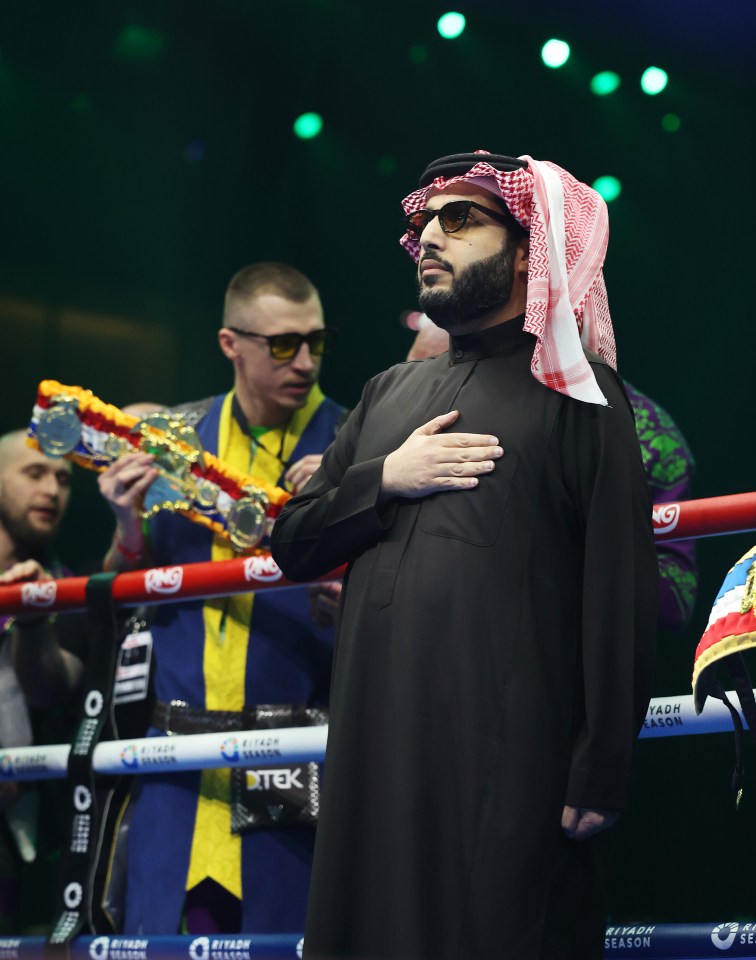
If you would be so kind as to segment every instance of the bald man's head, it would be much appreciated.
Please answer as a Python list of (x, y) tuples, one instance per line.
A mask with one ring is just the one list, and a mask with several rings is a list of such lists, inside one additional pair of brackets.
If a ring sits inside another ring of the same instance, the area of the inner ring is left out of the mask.
[(449, 333), (434, 324), (428, 317), (422, 317), (423, 321), (419, 328), (416, 336), (406, 358), (408, 361), (419, 360), (440, 355), (449, 349)]
[(26, 445), (24, 431), (15, 431), (0, 437), (0, 525), (16, 545), (29, 547), (45, 545), (57, 532), (70, 496), (71, 468), (69, 462), (50, 458)]

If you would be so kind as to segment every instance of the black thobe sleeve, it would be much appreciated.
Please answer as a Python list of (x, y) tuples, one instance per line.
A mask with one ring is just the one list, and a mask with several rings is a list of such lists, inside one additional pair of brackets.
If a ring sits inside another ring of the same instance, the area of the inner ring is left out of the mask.
[(385, 455), (355, 464), (355, 455), (372, 381), (366, 387), (361, 401), (353, 411), (324, 455), (321, 465), (302, 492), (287, 502), (274, 525), (271, 541), (271, 550), (274, 558), (289, 580), (308, 581), (353, 560), (364, 550), (378, 541), (391, 524), (395, 509), (391, 503), (380, 504), (380, 491)]
[(597, 379), (608, 400), (608, 408), (571, 401), (564, 404), (561, 426), (561, 451), (564, 476), (584, 532), (583, 606), (581, 638), (582, 682), (576, 705), (577, 722), (565, 802), (571, 806), (620, 811), (627, 803), (632, 756), (649, 700), (654, 657), (658, 574), (651, 519), (652, 508), (631, 411), (619, 378), (606, 366), (594, 364)]

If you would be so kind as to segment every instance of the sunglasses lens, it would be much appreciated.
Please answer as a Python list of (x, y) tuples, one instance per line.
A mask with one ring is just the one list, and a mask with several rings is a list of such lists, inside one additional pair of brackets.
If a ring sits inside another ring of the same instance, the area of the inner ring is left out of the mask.
[(328, 335), (328, 331), (324, 330), (318, 330), (310, 334), (307, 340), (310, 351), (314, 356), (322, 356), (325, 350)]
[(426, 210), (419, 210), (406, 217), (406, 227), (408, 235), (412, 239), (419, 239), (421, 235), (431, 218), (431, 212)]
[(310, 353), (315, 356), (322, 356), (325, 350), (329, 331), (324, 329), (314, 331), (305, 336), (296, 333), (275, 335), (269, 338), (270, 350), (273, 357), (278, 360), (290, 360), (298, 353), (303, 342), (307, 343)]
[(469, 211), (469, 207), (465, 201), (453, 201), (443, 206), (439, 212), (439, 220), (445, 233), (451, 233), (462, 229), (466, 224)]
[(269, 341), (271, 353), (274, 358), (281, 360), (290, 359), (295, 355), (299, 348), (301, 342), (299, 336), (295, 334), (281, 334), (270, 337)]
[(451, 201), (438, 210), (423, 209), (410, 214), (406, 219), (406, 226), (408, 235), (412, 239), (418, 240), (428, 224), (437, 214), (443, 231), (447, 233), (453, 233), (463, 228), (466, 224), (470, 208), (467, 201)]

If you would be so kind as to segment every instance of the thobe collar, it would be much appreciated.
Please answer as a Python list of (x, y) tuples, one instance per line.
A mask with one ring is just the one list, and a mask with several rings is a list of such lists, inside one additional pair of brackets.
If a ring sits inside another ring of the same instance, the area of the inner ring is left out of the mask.
[(525, 340), (532, 339), (532, 335), (524, 332), (525, 313), (519, 316), (486, 329), (458, 336), (450, 336), (449, 360), (450, 365), (483, 359), (483, 358), (511, 350), (521, 345)]

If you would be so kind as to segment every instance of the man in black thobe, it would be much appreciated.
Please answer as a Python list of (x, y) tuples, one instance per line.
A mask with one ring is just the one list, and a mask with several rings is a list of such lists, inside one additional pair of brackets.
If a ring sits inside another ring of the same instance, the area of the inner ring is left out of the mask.
[(650, 504), (631, 410), (614, 365), (614, 344), (601, 271), (606, 244), (606, 208), (594, 192), (554, 165), (481, 153), (436, 160), (404, 203), (408, 230), (401, 242), (419, 262), (420, 307), (451, 335), (448, 355), (394, 367), (373, 379), (306, 489), (286, 505), (274, 531), (274, 556), (291, 579), (311, 579), (347, 561), (342, 619), (335, 659), (325, 786), (305, 937), (307, 960), (475, 960), (479, 958), (589, 960), (602, 955), (611, 826), (627, 802), (631, 756), (648, 700), (657, 587)]

